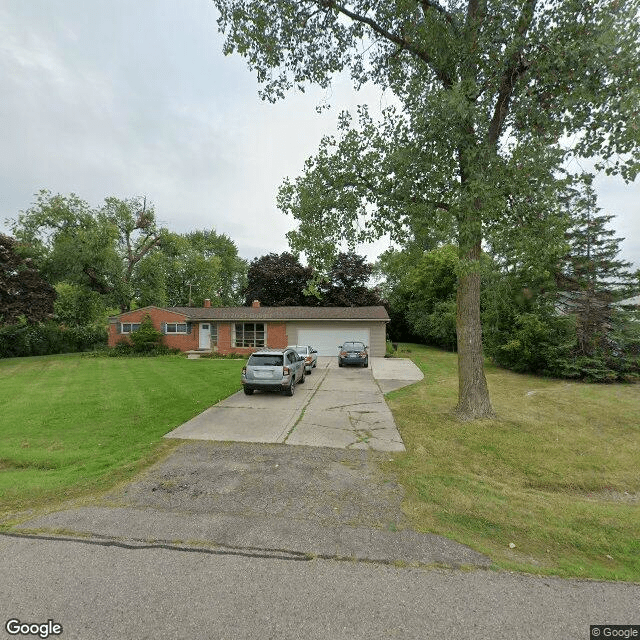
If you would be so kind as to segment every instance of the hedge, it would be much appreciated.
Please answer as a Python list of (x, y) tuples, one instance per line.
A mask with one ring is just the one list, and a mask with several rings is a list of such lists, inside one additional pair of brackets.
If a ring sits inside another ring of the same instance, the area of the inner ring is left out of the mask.
[(71, 327), (61, 326), (54, 323), (33, 324), (22, 323), (0, 327), (0, 358), (21, 357), (87, 351), (107, 344), (107, 330), (103, 327), (88, 326), (80, 327)]

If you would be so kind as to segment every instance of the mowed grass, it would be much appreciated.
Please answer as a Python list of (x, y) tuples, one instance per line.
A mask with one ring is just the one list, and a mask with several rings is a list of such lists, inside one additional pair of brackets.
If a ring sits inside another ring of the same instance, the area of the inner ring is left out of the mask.
[(412, 358), (426, 376), (422, 382), (390, 394), (387, 398), (408, 451), (388, 463), (406, 489), (405, 511), (417, 530), (445, 535), (489, 555), (499, 567), (538, 573), (587, 578), (640, 581), (640, 385), (592, 385), (520, 375), (487, 365), (487, 378), (497, 419), (465, 423), (458, 422), (451, 413), (457, 399), (457, 355), (417, 345), (401, 345), (398, 356)]
[(0, 360), (0, 512), (4, 514), (74, 498), (107, 488), (132, 476), (174, 445), (171, 441), (162, 440), (163, 435), (240, 388), (241, 360), (188, 360), (183, 356), (148, 358), (92, 358), (70, 355)]

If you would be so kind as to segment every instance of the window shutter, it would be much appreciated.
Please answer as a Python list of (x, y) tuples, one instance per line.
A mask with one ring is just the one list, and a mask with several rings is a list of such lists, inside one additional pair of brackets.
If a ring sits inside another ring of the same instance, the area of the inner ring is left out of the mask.
[(162, 322), (161, 324), (162, 328), (162, 333), (165, 334), (167, 333), (166, 328), (166, 322)]
[(191, 334), (192, 330), (192, 322), (187, 322), (186, 324), (187, 330), (187, 334)]
[(121, 326), (122, 326), (121, 322), (117, 322), (116, 325), (116, 332), (117, 334), (121, 334)]

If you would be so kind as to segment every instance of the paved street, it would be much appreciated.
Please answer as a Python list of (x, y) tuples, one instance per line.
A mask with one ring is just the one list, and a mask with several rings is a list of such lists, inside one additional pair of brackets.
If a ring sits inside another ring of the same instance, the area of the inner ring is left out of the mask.
[(106, 546), (85, 541), (35, 540), (0, 536), (0, 551), (3, 586), (0, 597), (4, 637), (8, 637), (3, 623), (11, 617), (30, 622), (46, 622), (49, 618), (63, 625), (63, 639), (174, 640), (297, 639), (340, 640), (375, 639), (501, 640), (505, 639), (588, 640), (590, 624), (639, 622), (640, 586), (559, 580), (480, 570), (468, 572), (403, 568), (365, 563), (255, 557), (234, 550), (184, 551), (150, 547)]

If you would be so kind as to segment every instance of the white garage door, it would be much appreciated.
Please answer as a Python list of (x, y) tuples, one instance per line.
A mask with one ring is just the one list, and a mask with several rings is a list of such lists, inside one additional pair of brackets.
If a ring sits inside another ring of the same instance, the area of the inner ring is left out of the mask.
[(319, 355), (324, 356), (338, 356), (339, 347), (346, 341), (362, 341), (365, 345), (369, 346), (369, 330), (365, 328), (354, 329), (350, 328), (342, 329), (300, 329), (298, 332), (298, 344), (303, 345), (310, 345), (317, 350)]

